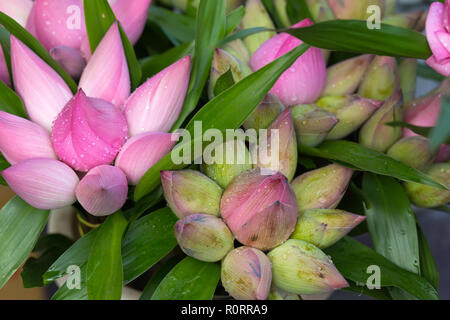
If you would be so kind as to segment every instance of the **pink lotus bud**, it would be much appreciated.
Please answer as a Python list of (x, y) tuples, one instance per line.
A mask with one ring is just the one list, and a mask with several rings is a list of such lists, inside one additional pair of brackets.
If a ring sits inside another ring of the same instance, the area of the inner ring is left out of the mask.
[[(285, 106), (291, 106), (299, 104), (307, 104), (315, 102), (321, 94), (326, 82), (326, 66), (320, 49), (314, 47), (309, 49), (300, 57), (296, 61), (289, 69), (282, 74), (270, 92), (276, 95)], [(281, 33), (266, 41), (253, 55), (251, 61), (251, 66), (254, 71), (258, 70), (303, 43), (302, 41), (295, 37), (285, 33)], [(311, 20), (305, 19), (291, 28), (299, 28), (312, 25)]]
[(161, 171), (162, 186), (164, 191), (164, 195), (168, 205), (179, 218), (183, 218), (193, 214), (202, 213), (218, 216), (221, 214), (219, 209), (221, 197), (223, 192), (219, 185), (205, 175), (197, 171), (191, 170), (181, 170), (179, 171)]
[(299, 211), (299, 217), (296, 228), (291, 238), (306, 241), (322, 249), (326, 248), (334, 244), (351, 231), (352, 229), (365, 220), (364, 216), (355, 215), (341, 210), (331, 209), (310, 209), (310, 210)]
[(140, 180), (147, 171), (173, 148), (179, 137), (179, 135), (159, 132), (148, 132), (130, 138), (121, 149), (116, 159), (115, 164), (118, 167), (126, 174), (128, 181), (130, 185), (137, 185)]
[(450, 3), (446, 1), (445, 5), (439, 2), (433, 2), (430, 7), (426, 21), (426, 36), (433, 55), (426, 61), (429, 66), (445, 76), (450, 76), (450, 52), (448, 47), (450, 39), (450, 20), (448, 16)]
[(54, 148), (56, 153), (60, 159), (79, 171), (86, 171), (99, 165), (112, 163), (117, 154), (127, 138), (127, 127), (125, 118), (117, 107), (103, 100), (94, 98), (88, 98), (81, 88), (73, 99), (72, 98), (60, 114), (54, 124), (52, 132), (52, 139)]
[(265, 300), (269, 294), (272, 278), (271, 264), (267, 256), (262, 252), (254, 248), (246, 247), (239, 247), (230, 252), (225, 258), (222, 263), (221, 276), (221, 282), (227, 292), (236, 300)]
[(13, 77), (16, 90), (23, 100), (30, 119), (49, 131), (51, 131), (53, 122), (72, 96), (71, 90), (60, 76), (38, 56), (31, 50), (15, 37), (11, 35), (11, 60)]
[(149, 79), (132, 94), (125, 103), (123, 111), (127, 119), (130, 137), (144, 132), (155, 131), (166, 132), (170, 130), (175, 121), (177, 120), (183, 106), (189, 82), (190, 74), (190, 65), (191, 61), (190, 56), (186, 56)]
[(298, 214), (295, 196), (286, 179), (281, 173), (276, 173), (272, 175), (261, 175), (261, 169), (258, 168), (254, 170), (246, 172), (237, 177), (230, 183), (222, 196), (220, 210), (223, 218), (232, 231), (236, 238), (243, 244), (263, 250), (267, 250), (275, 247), (288, 239), (295, 227)]
[[(404, 106), (404, 121), (413, 125), (425, 127), (433, 127), (437, 123), (441, 110), (442, 96), (441, 92), (434, 92), (426, 96), (421, 97), (411, 101)], [(403, 136), (413, 136), (417, 134), (410, 130), (405, 128), (403, 131)]]
[(192, 257), (198, 260), (209, 262), (216, 262), (222, 260), (228, 252), (234, 248), (234, 238), (231, 232), (226, 225), (221, 219), (209, 214), (193, 214), (178, 221), (175, 225), (175, 236), (183, 252)]
[(332, 209), (336, 208), (346, 191), (354, 170), (336, 164), (332, 164), (327, 166), (305, 173), (296, 178), (291, 184), (291, 186), (295, 193), (298, 203), (299, 210), (312, 209), (318, 209), (322, 208), (327, 209)]
[[(269, 169), (273, 171), (278, 171), (285, 175), (289, 181), (293, 179), (297, 166), (298, 155), (296, 135), (291, 113), (291, 109), (286, 109), (273, 123), (268, 129), (267, 138), (266, 143), (261, 144), (251, 150), (252, 158), (257, 160), (257, 166), (261, 168)], [(278, 134), (278, 141), (272, 141), (272, 134)], [(278, 157), (274, 157), (273, 152), (278, 152)], [(272, 142), (276, 143), (275, 147)]]
[(70, 205), (76, 201), (75, 192), (79, 179), (75, 172), (69, 167), (60, 161), (52, 159), (36, 158), (26, 160), (12, 166), (2, 172), (2, 175), (12, 190), (20, 197), (32, 206), (41, 209), (55, 209), (64, 207)]
[(124, 51), (117, 22), (115, 22), (107, 32), (90, 59), (80, 79), (79, 87), (83, 89), (88, 96), (103, 99), (117, 106), (121, 106), (130, 94), (130, 79), (127, 61)]
[(80, 51), (73, 49), (69, 47), (54, 47), (49, 52), (53, 59), (59, 63), (69, 74), (71, 76), (75, 79), (79, 79), (86, 65), (86, 61), (81, 55)]
[(127, 198), (128, 188), (127, 180), (125, 174), (117, 167), (106, 165), (101, 165), (90, 170), (81, 180), (76, 189), (76, 195), (77, 199), (85, 210), (91, 214), (97, 216), (104, 216), (109, 215), (119, 210), (125, 203)]
[(297, 294), (315, 294), (324, 293), (342, 288), (347, 287), (348, 283), (335, 267), (330, 259), (327, 255), (314, 245), (302, 240), (291, 239), (269, 252), (268, 256), (272, 264), (273, 284), (284, 291)]
[(2, 12), (9, 16), (17, 22), (23, 27), (25, 27), (29, 16), (33, 6), (33, 0), (0, 0), (0, 12)]
[(64, 46), (79, 50), (81, 42), (86, 33), (84, 18), (83, 5), (81, 0), (36, 0), (32, 14), (34, 15), (33, 19), (36, 35), (38, 39), (48, 50), (55, 47)]
[(13, 165), (24, 160), (32, 158), (51, 158), (56, 159), (56, 155), (53, 149), (49, 133), (37, 124), (25, 119), (2, 111), (0, 111), (0, 150), (9, 163)]
[(109, 0), (116, 17), (120, 22), (131, 43), (134, 44), (138, 41), (144, 29), (147, 20), (148, 12), (152, 0)]

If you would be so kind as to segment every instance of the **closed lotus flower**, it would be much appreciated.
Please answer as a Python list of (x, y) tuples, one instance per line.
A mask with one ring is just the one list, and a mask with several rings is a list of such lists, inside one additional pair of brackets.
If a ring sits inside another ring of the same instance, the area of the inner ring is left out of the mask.
[[(120, 107), (130, 94), (130, 82), (128, 68), (117, 23), (113, 23), (93, 54), (81, 78), (79, 92), (74, 96), (62, 78), (31, 50), (11, 35), (11, 50), (12, 72), (16, 89), (23, 100), (29, 120), (0, 111), (0, 150), (13, 166), (1, 173), (13, 190), (28, 203), (38, 208), (53, 209), (70, 205), (78, 199), (87, 212), (96, 215), (108, 215), (121, 208), (126, 200), (128, 184), (136, 184), (145, 172), (171, 149), (177, 140), (178, 135), (159, 131), (143, 133), (127, 141), (129, 124)], [(167, 86), (174, 99), (158, 106), (168, 113), (172, 113), (175, 121), (179, 112), (179, 103), (185, 99), (185, 92), (173, 88), (186, 86), (189, 79), (172, 75), (174, 81), (168, 81)], [(144, 84), (138, 91), (140, 96), (135, 97), (136, 103), (150, 99), (161, 101), (161, 91), (152, 91)], [(157, 105), (153, 114), (142, 114), (150, 124), (159, 116)], [(76, 171), (87, 172), (80, 184)], [(136, 160), (144, 156), (146, 160)], [(157, 128), (164, 131), (168, 128)], [(116, 161), (116, 167), (111, 166)]]

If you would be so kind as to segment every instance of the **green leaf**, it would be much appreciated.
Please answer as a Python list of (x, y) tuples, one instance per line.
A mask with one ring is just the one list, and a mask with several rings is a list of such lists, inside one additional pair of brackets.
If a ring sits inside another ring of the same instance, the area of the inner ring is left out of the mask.
[(9, 279), (23, 263), (27, 259), (45, 226), (48, 218), (49, 212), (45, 210), (40, 210), (32, 207), (16, 196), (5, 205), (0, 211), (0, 288), (2, 288)]
[(88, 297), (86, 287), (86, 272), (87, 264), (86, 263), (79, 265), (81, 280), (80, 281), (80, 289), (75, 288), (69, 289), (66, 284), (62, 285), (52, 297), (51, 300), (88, 300)]
[(86, 29), (90, 46), (91, 52), (95, 52), (97, 47), (113, 23), (115, 22), (116, 18), (113, 11), (110, 6), (107, 0), (98, 0), (94, 1), (88, 0), (84, 0), (83, 5), (86, 25)]
[[(400, 127), (407, 128), (416, 133), (424, 137), (425, 137), (429, 138), (431, 134), (433, 127), (428, 127), (416, 126), (405, 122), (399, 121), (393, 121), (385, 124), (391, 126), (396, 127)], [(446, 141), (442, 142), (449, 145), (450, 143), (450, 137), (448, 137)]]
[(212, 128), (216, 128), (224, 132), (228, 129), (234, 129), (238, 128), (261, 102), (283, 72), (289, 68), (296, 60), (300, 56), (310, 47), (306, 44), (302, 44), (285, 55), (281, 57), (240, 81), (232, 87), (210, 101), (194, 116), (186, 127), (194, 139), (178, 144), (172, 152), (164, 157), (151, 168), (146, 173), (137, 186), (134, 197), (136, 201), (142, 198), (156, 188), (160, 183), (160, 171), (165, 170), (181, 169), (189, 164), (175, 165), (171, 159), (171, 155), (177, 152), (188, 144), (190, 147), (194, 145), (195, 141), (202, 138), (194, 136), (194, 125), (195, 121), (202, 121), (203, 131)]
[(432, 130), (430, 134), (430, 146), (433, 151), (437, 151), (441, 144), (448, 142), (450, 135), (450, 97), (444, 95), (442, 101), (441, 113), (440, 113), (437, 124)]
[(171, 270), (161, 282), (155, 291), (151, 299), (154, 300), (211, 300), (213, 296), (220, 278), (220, 265), (215, 263), (208, 263), (197, 260), (190, 257), (186, 257)]
[(309, 9), (309, 8), (306, 3), (305, 0), (287, 0), (286, 3), (286, 10), (290, 21), (298, 22), (308, 18), (314, 21), (314, 20)]
[(141, 216), (148, 210), (149, 210), (154, 206), (160, 202), (164, 200), (163, 191), (161, 187), (149, 194), (145, 197), (136, 202), (134, 206), (124, 212), (124, 216), (129, 220), (129, 224), (131, 225)]
[(215, 48), (218, 43), (225, 36), (226, 20), (226, 11), (225, 0), (219, 0), (215, 1), (201, 1), (197, 14), (195, 38), (195, 48), (192, 62), (190, 82), (187, 95), (184, 104), (183, 108), (179, 117), (172, 129), (178, 129), (183, 123), (195, 108), (199, 100), (205, 84), (208, 79)]
[(12, 90), (2, 81), (0, 81), (0, 110), (25, 118), (27, 117), (23, 103), (19, 96)]
[(14, 83), (12, 75), (11, 66), (10, 45), (10, 33), (2, 26), (0, 26), (0, 43), (3, 53), (5, 62), (7, 66), (10, 81), (12, 85), (12, 88), (14, 88)]
[(122, 246), (124, 271), (124, 283), (130, 282), (146, 271), (165, 256), (176, 247), (177, 243), (174, 234), (174, 226), (177, 220), (177, 218), (168, 207), (156, 211), (136, 221), (126, 233), (124, 237)]
[(223, 74), (218, 78), (214, 88), (214, 95), (216, 96), (228, 89), (234, 85), (234, 81), (231, 69), (228, 70), (228, 71)]
[(238, 39), (242, 39), (254, 34), (266, 31), (271, 29), (260, 27), (254, 27), (256, 28), (252, 28), (241, 30), (240, 30), (232, 34), (220, 41), (217, 47), (221, 47), (230, 42)]
[(436, 187), (442, 189), (446, 188), (435, 181), (425, 174), (398, 161), (386, 155), (367, 148), (359, 144), (350, 141), (340, 140), (334, 141), (326, 141), (316, 148), (300, 146), (300, 152), (312, 156), (334, 160), (349, 165), (353, 168), (378, 174), (394, 177), (406, 181), (411, 181)]
[(419, 241), (420, 263), (422, 276), (426, 279), (432, 284), (435, 289), (437, 289), (439, 285), (439, 274), (436, 263), (434, 259), (426, 238), (419, 224), (417, 224), (418, 236)]
[(195, 19), (189, 16), (181, 14), (153, 5), (149, 11), (148, 20), (153, 22), (157, 24), (176, 45), (194, 40), (195, 34)]
[(130, 76), (131, 91), (133, 92), (139, 85), (142, 77), (142, 72), (133, 47), (125, 32), (119, 22), (119, 29), (124, 51), (126, 58)]
[(371, 290), (369, 289), (365, 286), (359, 286), (355, 283), (352, 281), (348, 281), (350, 286), (342, 289), (341, 290), (358, 294), (359, 296), (363, 295), (367, 296), (372, 297), (378, 300), (391, 300), (389, 293), (386, 288), (382, 288), (378, 290)]
[(381, 275), (380, 279), (382, 287), (389, 287), (393, 286), (404, 290), (420, 299), (427, 300), (435, 300), (439, 299), (437, 292), (427, 280), (413, 273), (399, 267), (384, 257), (368, 247), (357, 241), (349, 237), (345, 237), (331, 247), (324, 251), (331, 256), (334, 264), (343, 276), (355, 282), (365, 284), (372, 273), (367, 273), (367, 268), (374, 265), (380, 267)]
[(120, 300), (123, 286), (123, 271), (121, 249), (123, 235), (128, 223), (120, 210), (107, 218), (103, 224), (99, 228), (89, 255), (87, 266), (87, 292), (90, 300)]
[[(0, 172), (10, 167), (10, 164), (8, 162), (0, 152)], [(6, 186), (7, 184), (4, 178), (0, 174), (0, 184)]]
[(33, 251), (34, 252), (41, 252), (38, 258), (31, 257), (26, 262), (21, 273), (24, 288), (40, 287), (44, 287), (43, 275), (51, 265), (60, 256), (72, 245), (72, 241), (63, 235), (55, 234), (49, 234), (39, 239)]
[(418, 32), (411, 30), (385, 24), (381, 24), (381, 29), (368, 29), (366, 21), (359, 20), (333, 20), (314, 24), (313, 26), (286, 30), (285, 32), (297, 37), (312, 46), (330, 50), (369, 54), (369, 53), (384, 56), (405, 57), (423, 59), (427, 59), (432, 55), (425, 36)]
[(73, 79), (67, 73), (50, 55), (47, 50), (43, 47), (41, 43), (19, 24), (14, 20), (7, 15), (0, 11), (0, 24), (10, 32), (14, 36), (21, 41), (33, 51), (42, 59), (53, 69), (58, 73), (67, 84), (74, 94), (77, 89), (77, 85)]
[[(390, 177), (376, 175), (369, 173), (365, 173), (363, 177), (363, 191), (369, 202), (370, 207), (366, 207), (365, 212), (372, 242), (376, 251), (400, 267), (413, 273), (420, 274), (419, 255), (419, 247), (416, 223), (416, 220), (408, 198), (401, 184), (396, 180)], [(397, 289), (391, 290), (391, 294), (394, 299), (405, 299), (409, 297)]]
[(280, 18), (273, 2), (273, 0), (262, 0), (262, 2), (266, 10), (269, 14), (277, 27), (280, 28), (284, 27), (284, 25), (281, 20)]
[(239, 6), (239, 7), (235, 9), (227, 15), (226, 26), (226, 34), (229, 34), (233, 32), (239, 25), (242, 19), (245, 14), (245, 10), (244, 6)]

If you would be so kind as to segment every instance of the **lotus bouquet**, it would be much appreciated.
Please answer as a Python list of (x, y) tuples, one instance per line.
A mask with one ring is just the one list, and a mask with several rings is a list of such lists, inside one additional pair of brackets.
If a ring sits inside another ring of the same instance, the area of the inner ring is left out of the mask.
[[(59, 286), (52, 299), (85, 299), (200, 300), (204, 299), (275, 300), (325, 299), (339, 289), (381, 299), (438, 299), (439, 273), (415, 212), (420, 207), (448, 213), (450, 198), (450, 69), (450, 1), (433, 2), (429, 9), (396, 14), (396, 0), (95, 0), (0, 0), (0, 160), (2, 183), (17, 194), (0, 211), (0, 288), (19, 270), (25, 287), (42, 287), (54, 282)], [(416, 94), (417, 77), (434, 79), (432, 91)], [(357, 240), (369, 234), (371, 246)]]

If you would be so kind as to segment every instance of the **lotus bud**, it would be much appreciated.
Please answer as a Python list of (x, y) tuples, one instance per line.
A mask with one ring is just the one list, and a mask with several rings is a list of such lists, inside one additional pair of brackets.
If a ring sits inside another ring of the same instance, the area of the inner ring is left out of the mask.
[(281, 102), (276, 96), (269, 93), (263, 100), (260, 105), (256, 108), (243, 124), (243, 126), (246, 130), (253, 129), (258, 132), (262, 129), (267, 129), (278, 117), (282, 112), (284, 110), (284, 106)]
[(399, 65), (399, 76), (401, 89), (403, 94), (403, 98), (405, 103), (410, 101), (410, 100), (414, 99), (416, 90), (416, 85), (417, 59), (404, 59)]
[(356, 96), (326, 96), (317, 101), (317, 105), (323, 109), (334, 114), (339, 121), (332, 129), (326, 138), (330, 140), (335, 140), (343, 138), (355, 131), (381, 106), (382, 102), (375, 100), (363, 98)]
[(66, 106), (59, 115), (54, 124), (52, 132), (52, 138), (54, 150), (60, 159), (65, 162), (78, 171), (86, 171), (99, 165), (106, 164), (110, 164), (114, 159), (126, 140), (128, 131), (125, 118), (117, 107), (103, 100), (94, 98), (88, 98), (81, 89)]
[(53, 149), (49, 133), (44, 129), (38, 125), (28, 120), (2, 111), (0, 111), (0, 150), (8, 162), (13, 165), (24, 160), (32, 158), (44, 158), (57, 159), (56, 155)]
[(387, 155), (409, 166), (417, 169), (421, 171), (426, 169), (433, 161), (433, 155), (431, 151), (430, 146), (429, 140), (421, 136), (412, 136), (410, 137), (406, 137), (398, 141), (388, 150)]
[[(270, 92), (278, 97), (286, 107), (301, 104), (307, 104), (314, 103), (321, 94), (326, 82), (326, 68), (322, 53), (318, 48), (312, 47), (299, 57), (289, 69), (282, 74)], [(295, 37), (285, 33), (280, 33), (264, 43), (253, 55), (251, 61), (251, 66), (254, 71), (258, 70), (303, 43), (302, 41)], [(300, 28), (309, 26), (313, 24), (310, 19), (306, 19), (296, 24), (291, 28)]]
[(306, 0), (307, 5), (310, 11), (312, 16), (316, 22), (321, 22), (330, 20), (334, 20), (334, 15), (326, 0)]
[(212, 179), (222, 188), (226, 188), (231, 181), (237, 176), (253, 167), (250, 154), (243, 140), (230, 140), (215, 147), (215, 153), (214, 157), (204, 156), (203, 163), (201, 168), (203, 173), (205, 173), (208, 177)]
[(123, 171), (126, 175), (130, 185), (137, 185), (140, 180), (149, 169), (162, 158), (169, 153), (179, 138), (179, 134), (174, 134), (158, 132), (147, 132), (135, 136), (129, 139), (121, 149), (114, 164)]
[(363, 97), (383, 101), (394, 93), (398, 89), (399, 85), (397, 66), (395, 58), (383, 56), (376, 56), (370, 64), (359, 88), (358, 94)]
[(59, 63), (69, 74), (71, 76), (75, 79), (79, 79), (86, 65), (86, 61), (81, 55), (80, 51), (67, 47), (54, 47), (49, 52), (53, 59)]
[(298, 204), (299, 210), (314, 209), (335, 209), (346, 192), (347, 188), (353, 173), (353, 170), (336, 164), (333, 164), (314, 170), (305, 173), (296, 178), (291, 184), (291, 186), (294, 191)]
[(144, 29), (147, 20), (148, 12), (152, 0), (113, 0), (113, 2), (111, 5), (116, 17), (120, 22), (128, 38), (133, 45), (137, 43)]
[(370, 10), (368, 13), (368, 7), (374, 5), (378, 6), (383, 14), (384, 10), (384, 0), (327, 0), (330, 7), (334, 14), (337, 19), (349, 19), (366, 20), (370, 15)]
[(246, 172), (235, 178), (227, 187), (221, 199), (220, 210), (223, 218), (237, 239), (243, 244), (263, 250), (271, 249), (284, 242), (290, 236), (294, 229), (298, 215), (295, 196), (288, 184), (285, 177), (280, 173), (276, 173), (272, 175), (261, 175), (261, 169), (258, 168), (254, 170)]
[(342, 288), (347, 287), (348, 283), (335, 267), (329, 257), (314, 245), (302, 240), (291, 239), (269, 252), (268, 257), (272, 263), (273, 283), (279, 288), (288, 292), (296, 294), (319, 294)]
[(149, 79), (132, 94), (125, 103), (123, 111), (127, 119), (130, 137), (142, 133), (152, 131), (168, 132), (172, 126), (178, 118), (182, 108), (188, 88), (190, 73), (190, 65), (191, 61), (190, 56), (186, 56)]
[(343, 61), (332, 66), (327, 69), (327, 79), (325, 88), (322, 94), (324, 96), (331, 95), (342, 95), (353, 94), (359, 85), (373, 57), (372, 55), (363, 55)]
[(76, 196), (82, 207), (89, 213), (95, 216), (107, 216), (119, 210), (126, 202), (128, 191), (127, 179), (124, 173), (117, 167), (106, 165), (101, 165), (90, 170), (81, 180), (76, 189)]
[(107, 32), (90, 59), (81, 77), (79, 85), (88, 96), (103, 99), (117, 106), (121, 106), (130, 94), (130, 79), (127, 62), (117, 22), (115, 22)]
[(291, 26), (292, 24), (288, 15), (287, 10), (287, 1), (285, 0), (273, 0), (274, 8), (275, 6), (276, 13), (281, 23), (281, 27), (287, 28)]
[[(438, 91), (411, 101), (404, 105), (404, 121), (408, 123), (416, 126), (429, 127), (435, 126), (438, 120), (441, 110), (442, 99), (442, 95), (440, 91)], [(414, 132), (406, 128), (403, 131), (403, 136), (412, 136), (416, 135)]]
[[(450, 202), (450, 191), (412, 182), (405, 182), (405, 189), (412, 203), (420, 207), (429, 208), (437, 207), (446, 204)], [(448, 189), (450, 189), (450, 163), (439, 163), (431, 166), (426, 172), (431, 178), (440, 183)]]
[(360, 223), (365, 220), (364, 216), (355, 215), (342, 210), (330, 209), (312, 209), (308, 210), (300, 211), (296, 229), (290, 238), (306, 241), (322, 249), (331, 246), (341, 239)]
[(196, 259), (207, 262), (216, 262), (222, 260), (228, 252), (234, 248), (234, 239), (232, 233), (221, 219), (209, 214), (193, 214), (178, 221), (175, 225), (175, 236), (183, 252)]
[(169, 206), (178, 218), (183, 218), (199, 212), (216, 216), (220, 216), (220, 202), (223, 190), (212, 180), (205, 175), (197, 171), (191, 170), (183, 170), (179, 171), (161, 171), (161, 180), (165, 198)]
[(266, 300), (270, 290), (272, 278), (271, 264), (267, 256), (262, 252), (254, 248), (246, 247), (239, 247), (230, 252), (225, 258), (222, 263), (221, 274), (221, 282), (226, 291), (236, 300)]
[(298, 295), (289, 293), (280, 289), (273, 285), (272, 286), (270, 292), (268, 296), (267, 300), (300, 300), (300, 298)]
[(365, 124), (360, 131), (360, 143), (364, 146), (380, 152), (386, 152), (395, 142), (401, 138), (402, 134), (402, 129), (398, 127), (389, 126), (385, 124), (387, 123), (395, 121), (402, 121), (403, 117), (402, 104), (403, 106), (403, 99), (400, 91), (388, 98), (382, 107), (378, 109), (372, 117)]
[[(261, 0), (247, 0), (245, 8), (246, 12), (241, 22), (241, 29), (248, 29), (258, 27), (263, 27), (269, 29), (275, 29), (275, 27)], [(265, 42), (276, 35), (274, 31), (268, 31), (266, 32), (261, 32), (244, 38), (244, 42), (249, 50), (251, 55)]]
[(382, 23), (391, 25), (403, 28), (412, 29), (416, 24), (418, 20), (421, 16), (423, 13), (423, 11), (417, 11), (415, 12), (411, 12), (398, 14), (387, 17), (388, 18), (383, 19)]
[(21, 96), (30, 119), (41, 126), (46, 130), (51, 131), (53, 122), (72, 96), (72, 92), (65, 82), (56, 72), (31, 50), (15, 37), (11, 35), (11, 65), (15, 88), (16, 92)]
[(25, 27), (27, 21), (30, 13), (33, 6), (33, 0), (13, 0), (15, 1), (7, 0), (0, 0), (0, 12), (2, 12), (9, 16), (22, 26)]
[(319, 108), (315, 105), (299, 105), (291, 108), (297, 137), (298, 146), (305, 146), (314, 147), (323, 142), (329, 133), (336, 125), (339, 121), (335, 115), (323, 109)]
[(248, 65), (250, 64), (250, 54), (244, 42), (240, 39), (236, 39), (236, 40), (229, 42), (228, 43), (224, 45), (222, 49), (229, 53), (231, 55), (235, 57), (239, 60)]
[(57, 160), (41, 158), (34, 158), (20, 162), (10, 167), (2, 172), (2, 176), (6, 181), (11, 189), (21, 198), (33, 207), (44, 210), (61, 208), (72, 204), (76, 201), (75, 192), (79, 179), (75, 172), (65, 164)]
[[(274, 171), (278, 171), (285, 175), (290, 182), (293, 178), (297, 167), (298, 154), (295, 130), (290, 109), (286, 109), (272, 124), (267, 131), (267, 140), (261, 138), (259, 145), (251, 149), (252, 158), (257, 160), (256, 165), (261, 168), (268, 169)], [(278, 155), (272, 154), (277, 152)]]
[(222, 49), (215, 49), (214, 55), (212, 63), (209, 83), (208, 94), (210, 99), (214, 98), (215, 94), (214, 91), (216, 84), (217, 80), (224, 74), (230, 70), (235, 84), (244, 78), (252, 72), (250, 67)]

